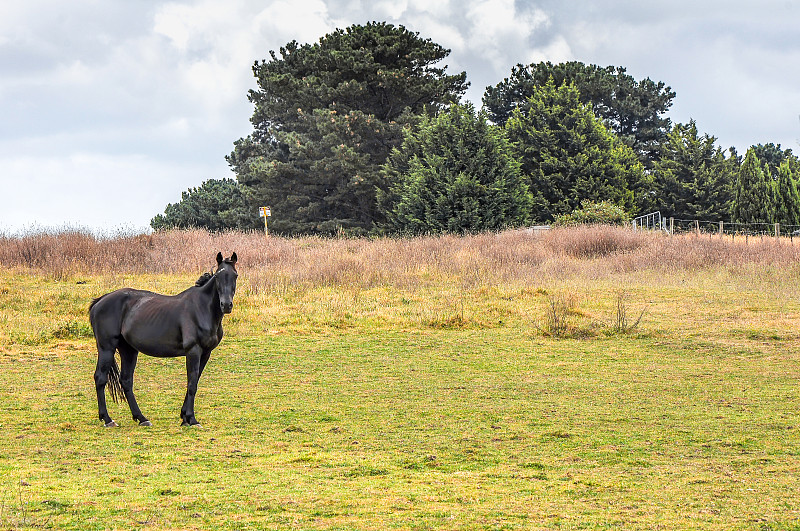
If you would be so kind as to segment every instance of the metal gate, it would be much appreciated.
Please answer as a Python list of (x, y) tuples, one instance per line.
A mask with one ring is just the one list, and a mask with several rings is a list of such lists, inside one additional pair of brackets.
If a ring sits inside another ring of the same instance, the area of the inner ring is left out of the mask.
[(632, 225), (635, 230), (639, 229), (656, 230), (667, 230), (666, 223), (666, 218), (662, 218), (660, 211), (656, 211), (648, 214), (636, 217), (632, 221)]

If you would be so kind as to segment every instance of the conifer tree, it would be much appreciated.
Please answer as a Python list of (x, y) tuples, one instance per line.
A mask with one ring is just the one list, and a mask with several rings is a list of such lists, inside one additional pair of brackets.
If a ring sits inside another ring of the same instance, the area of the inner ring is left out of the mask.
[(569, 213), (578, 208), (584, 200), (609, 201), (633, 213), (648, 209), (652, 184), (633, 150), (623, 143), (594, 116), (591, 107), (580, 102), (577, 88), (572, 84), (558, 86), (551, 80), (533, 94), (524, 107), (515, 109), (505, 126), (522, 166), (522, 173), (527, 176), (534, 203), (531, 216), (536, 221), (549, 222), (559, 215)]
[(165, 230), (175, 228), (203, 228), (213, 231), (219, 231), (227, 229), (236, 229), (245, 230), (259, 228), (258, 218), (254, 216), (252, 210), (248, 209), (241, 188), (234, 179), (225, 178), (223, 179), (209, 179), (196, 188), (191, 188), (183, 193), (180, 201), (166, 206), (164, 213), (156, 215), (150, 222), (152, 228), (156, 230)]
[(389, 192), (383, 196), (382, 202), (387, 212), (387, 228), (394, 232), (427, 233), (451, 232), (458, 233), (500, 229), (527, 223), (530, 215), (530, 195), (519, 170), (519, 163), (514, 159), (511, 146), (502, 129), (489, 123), (483, 114), (476, 115), (472, 105), (454, 105), (434, 118), (424, 118), (416, 128), (407, 130), (403, 145), (392, 152), (384, 170), (387, 181), (391, 183)]
[(318, 43), (301, 45), (293, 41), (253, 67), (259, 88), (250, 92), (249, 98), (255, 105), (252, 134), (236, 142), (234, 152), (227, 158), (251, 204), (272, 206), (272, 225), (278, 233), (331, 233), (342, 229), (355, 233), (366, 233), (384, 218), (377, 204), (377, 190), (386, 188), (380, 170), (392, 148), (398, 146), (403, 138), (403, 126), (413, 122), (413, 115), (436, 111), (459, 99), (468, 86), (465, 73), (449, 75), (436, 64), (449, 55), (449, 50), (402, 27), (384, 23), (370, 23), (337, 30), (321, 38)]
[(728, 218), (731, 207), (731, 188), (734, 177), (733, 166), (725, 157), (723, 151), (715, 145), (716, 139), (708, 134), (700, 136), (695, 121), (691, 119), (688, 124), (677, 124), (672, 128), (662, 149), (661, 158), (655, 164), (654, 169), (656, 196), (656, 206), (664, 216), (685, 219), (723, 220)]
[(757, 157), (753, 148), (748, 150), (740, 168), (734, 191), (734, 196), (732, 206), (732, 218), (735, 223), (771, 223), (774, 217), (775, 209), (774, 189), (772, 181), (765, 168)]
[(636, 152), (644, 166), (649, 170), (658, 156), (659, 147), (670, 130), (670, 120), (665, 116), (676, 94), (662, 82), (654, 82), (648, 78), (637, 81), (622, 67), (590, 65), (575, 61), (557, 64), (546, 62), (535, 63), (524, 66), (519, 64), (512, 68), (510, 76), (495, 86), (487, 87), (483, 99), (484, 106), (493, 122), (502, 125), (510, 118), (516, 108), (525, 108), (527, 100), (552, 79), (557, 86), (573, 83), (578, 89), (582, 103), (591, 105), (594, 114), (615, 134)]
[(775, 222), (787, 225), (796, 225), (800, 224), (800, 194), (797, 181), (799, 176), (790, 159), (786, 158), (779, 166), (777, 179), (775, 182), (776, 189)]

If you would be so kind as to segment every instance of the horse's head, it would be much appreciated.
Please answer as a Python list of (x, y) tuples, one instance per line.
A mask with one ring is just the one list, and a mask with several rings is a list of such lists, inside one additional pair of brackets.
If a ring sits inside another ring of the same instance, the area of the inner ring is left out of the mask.
[(235, 293), (238, 274), (235, 267), (237, 262), (237, 254), (234, 252), (229, 259), (223, 259), (223, 255), (219, 252), (216, 258), (217, 264), (217, 269), (214, 275), (216, 282), (216, 287), (220, 302), (220, 308), (223, 313), (227, 314), (232, 312), (233, 306), (233, 297)]

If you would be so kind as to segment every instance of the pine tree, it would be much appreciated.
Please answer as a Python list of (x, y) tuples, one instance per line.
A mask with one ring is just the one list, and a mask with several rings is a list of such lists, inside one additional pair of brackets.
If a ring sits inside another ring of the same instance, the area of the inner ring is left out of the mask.
[(334, 31), (313, 44), (288, 43), (279, 53), (271, 52), (271, 60), (256, 63), (253, 69), (259, 88), (250, 92), (250, 100), (256, 105), (253, 117), (254, 133), (235, 143), (235, 151), (227, 158), (251, 203), (272, 206), (274, 230), (284, 233), (330, 233), (343, 229), (355, 233), (366, 233), (384, 218), (377, 204), (377, 191), (386, 188), (381, 176), (381, 168), (391, 150), (402, 142), (404, 126), (412, 122), (414, 115), (438, 110), (457, 100), (466, 89), (466, 73), (450, 75), (435, 65), (449, 54), (448, 50), (402, 27), (384, 23), (371, 23)]
[(670, 132), (662, 149), (661, 158), (655, 163), (654, 170), (656, 194), (656, 206), (666, 218), (722, 220), (727, 218), (731, 208), (731, 187), (734, 176), (730, 162), (726, 159), (721, 149), (716, 146), (714, 137), (707, 135), (699, 136), (695, 121), (691, 120), (688, 124), (676, 124)]
[(670, 129), (670, 119), (664, 116), (672, 104), (675, 93), (662, 82), (654, 82), (648, 78), (638, 81), (628, 74), (624, 67), (589, 65), (575, 61), (557, 64), (546, 62), (535, 63), (525, 66), (517, 65), (513, 68), (510, 76), (495, 86), (487, 87), (483, 99), (484, 106), (493, 122), (502, 126), (510, 118), (516, 108), (525, 108), (528, 99), (551, 80), (558, 86), (574, 83), (580, 94), (580, 102), (591, 105), (594, 113), (609, 129), (636, 152), (644, 166), (649, 170), (658, 156), (658, 150)]
[(777, 172), (776, 189), (775, 222), (787, 225), (796, 225), (800, 224), (800, 192), (798, 192), (798, 185), (797, 180), (800, 175), (792, 166), (790, 159), (786, 158), (780, 165)]
[(753, 148), (748, 151), (740, 168), (734, 191), (734, 197), (732, 205), (732, 218), (735, 223), (770, 223), (774, 220), (775, 208), (774, 188), (768, 172), (757, 157)]
[(489, 123), (483, 114), (476, 115), (472, 105), (454, 105), (434, 118), (424, 118), (416, 128), (408, 130), (401, 148), (393, 150), (384, 170), (388, 182), (392, 183), (389, 192), (383, 196), (383, 205), (387, 212), (387, 228), (394, 232), (427, 233), (451, 232), (460, 233), (487, 230), (495, 230), (527, 223), (530, 213), (530, 195), (519, 170), (519, 163), (513, 158), (511, 146), (502, 129)]
[(538, 221), (552, 221), (556, 216), (569, 213), (578, 208), (584, 200), (611, 202), (632, 213), (649, 209), (651, 182), (633, 150), (623, 143), (594, 116), (590, 106), (580, 103), (578, 91), (574, 85), (558, 86), (551, 80), (535, 92), (523, 109), (515, 109), (505, 126), (522, 166), (522, 173), (528, 177), (533, 200), (532, 218)]
[(767, 144), (758, 144), (751, 146), (755, 154), (761, 162), (769, 171), (773, 178), (777, 177), (780, 165), (787, 159), (792, 159), (796, 161), (798, 159), (793, 154), (791, 149), (782, 149), (780, 144), (769, 143)]

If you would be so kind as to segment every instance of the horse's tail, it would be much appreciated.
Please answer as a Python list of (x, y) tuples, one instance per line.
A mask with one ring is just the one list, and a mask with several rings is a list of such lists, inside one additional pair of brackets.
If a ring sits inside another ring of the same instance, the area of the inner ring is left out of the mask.
[(120, 371), (116, 361), (116, 355), (112, 362), (112, 364), (109, 370), (108, 381), (108, 386), (111, 397), (115, 403), (119, 403), (121, 401), (127, 403), (127, 399), (121, 385), (120, 378)]

